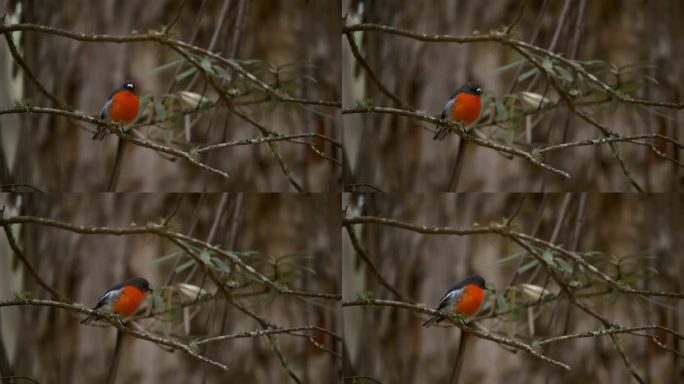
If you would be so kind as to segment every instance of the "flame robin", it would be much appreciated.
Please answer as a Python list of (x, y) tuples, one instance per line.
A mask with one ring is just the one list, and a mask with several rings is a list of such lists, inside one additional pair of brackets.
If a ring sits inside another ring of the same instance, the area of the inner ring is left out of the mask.
[[(138, 277), (132, 279), (126, 280), (115, 285), (109, 289), (99, 298), (97, 304), (91, 309), (95, 310), (106, 311), (118, 314), (123, 318), (132, 315), (137, 309), (141, 303), (146, 293), (152, 291), (147, 280)], [(87, 324), (101, 317), (96, 314), (91, 314), (80, 323)]]
[[(475, 122), (479, 117), (481, 110), (481, 99), (482, 89), (478, 83), (468, 83), (455, 91), (450, 97), (443, 109), (440, 116), (441, 119), (449, 119), (455, 122), (461, 122), (468, 126)], [(437, 124), (437, 132), (433, 138), (435, 140), (443, 140), (451, 131), (448, 126), (441, 126)]]
[[(127, 81), (113, 92), (105, 104), (100, 115), (100, 119), (118, 122), (127, 125), (134, 121), (138, 114), (139, 110), (139, 99), (135, 93), (135, 86), (132, 81)], [(102, 140), (105, 136), (107, 132), (106, 126), (100, 125), (92, 140)]]
[[(484, 298), (485, 280), (480, 276), (471, 276), (459, 282), (454, 286), (448, 290), (439, 303), (437, 310), (450, 309), (455, 313), (470, 317), (477, 313)], [(428, 327), (440, 322), (444, 319), (444, 315), (436, 315), (423, 324), (424, 327)]]

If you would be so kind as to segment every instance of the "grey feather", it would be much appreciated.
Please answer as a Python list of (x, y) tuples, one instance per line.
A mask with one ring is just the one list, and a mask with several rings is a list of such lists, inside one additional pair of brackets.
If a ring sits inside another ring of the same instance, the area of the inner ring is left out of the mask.
[(112, 106), (112, 99), (110, 98), (104, 105), (100, 115), (100, 119), (104, 120), (109, 118)]
[[(445, 105), (440, 115), (440, 119), (444, 120), (450, 117), (450, 114), (455, 102), (455, 94)], [(437, 126), (437, 132), (433, 138), (433, 140), (444, 140), (450, 131), (449, 127), (445, 126)]]
[[(100, 117), (101, 120), (108, 120), (111, 112), (112, 104), (112, 99), (110, 98), (105, 104), (101, 112)], [(94, 140), (103, 140), (107, 132), (106, 126), (99, 125), (96, 134), (91, 138)]]

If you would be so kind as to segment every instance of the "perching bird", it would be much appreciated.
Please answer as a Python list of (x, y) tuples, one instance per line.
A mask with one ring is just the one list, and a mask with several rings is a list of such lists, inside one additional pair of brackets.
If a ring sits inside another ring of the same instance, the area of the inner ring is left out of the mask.
[[(448, 119), (457, 122), (461, 122), (468, 126), (475, 122), (479, 117), (481, 110), (481, 98), (482, 90), (479, 84), (475, 83), (468, 83), (455, 91), (450, 97), (443, 109), (440, 116), (441, 119)], [(437, 132), (433, 138), (435, 140), (443, 140), (451, 130), (448, 126), (441, 126), (437, 124)]]
[[(139, 110), (139, 99), (135, 93), (135, 86), (132, 82), (127, 81), (113, 92), (110, 97), (104, 105), (100, 115), (100, 119), (113, 121), (122, 123), (127, 125), (134, 121), (138, 114)], [(95, 140), (102, 140), (105, 136), (107, 132), (107, 127), (101, 124), (92, 139)]]
[[(143, 278), (136, 277), (117, 284), (110, 288), (99, 298), (97, 304), (91, 309), (96, 310), (110, 312), (118, 314), (123, 318), (132, 315), (137, 310), (143, 299), (146, 293), (152, 291), (147, 280)], [(91, 314), (80, 323), (87, 324), (101, 317), (96, 314)]]
[[(454, 286), (448, 290), (441, 300), (437, 308), (440, 311), (448, 308), (455, 313), (464, 315), (466, 317), (470, 317), (477, 313), (484, 298), (485, 280), (480, 276), (475, 275), (467, 278), (459, 282)], [(444, 319), (444, 315), (436, 315), (423, 324), (424, 327), (428, 327), (440, 322)]]

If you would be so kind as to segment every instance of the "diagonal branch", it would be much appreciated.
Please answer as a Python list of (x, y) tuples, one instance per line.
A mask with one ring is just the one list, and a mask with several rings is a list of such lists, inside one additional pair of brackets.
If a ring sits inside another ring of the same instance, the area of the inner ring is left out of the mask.
[(31, 274), (38, 284), (51, 294), (55, 298), (64, 301), (66, 301), (62, 295), (61, 295), (53, 288), (43, 280), (25, 256), (17, 244), (15, 239), (13, 235), (9, 224), (1, 224), (4, 231), (11, 249), (24, 265), (27, 271)]
[(361, 245), (358, 238), (355, 233), (352, 224), (345, 224), (344, 226), (346, 230), (351, 241), (353, 247), (356, 252), (366, 263), (371, 271), (376, 277), (381, 285), (382, 285), (391, 292), (399, 299), (403, 301), (407, 301), (406, 297), (393, 286), (384, 278), (375, 265), (370, 259), (368, 255)]

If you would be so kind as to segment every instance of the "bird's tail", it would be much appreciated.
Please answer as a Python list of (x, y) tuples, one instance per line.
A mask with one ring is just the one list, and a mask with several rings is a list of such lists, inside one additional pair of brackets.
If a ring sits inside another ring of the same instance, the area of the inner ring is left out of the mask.
[(449, 127), (447, 126), (442, 126), (439, 124), (437, 124), (437, 133), (433, 136), (433, 140), (439, 140), (441, 141), (445, 139), (450, 131)]
[(99, 319), (100, 318), (99, 316), (95, 314), (92, 314), (80, 322), (82, 324), (89, 324), (94, 321)]
[(107, 132), (107, 130), (105, 126), (103, 125), (99, 125), (97, 131), (95, 134), (92, 138), (92, 140), (96, 140), (100, 141), (103, 140)]
[(426, 321), (422, 326), (425, 327), (429, 327), (434, 325), (437, 323), (441, 322), (444, 318), (443, 316), (437, 315)]

